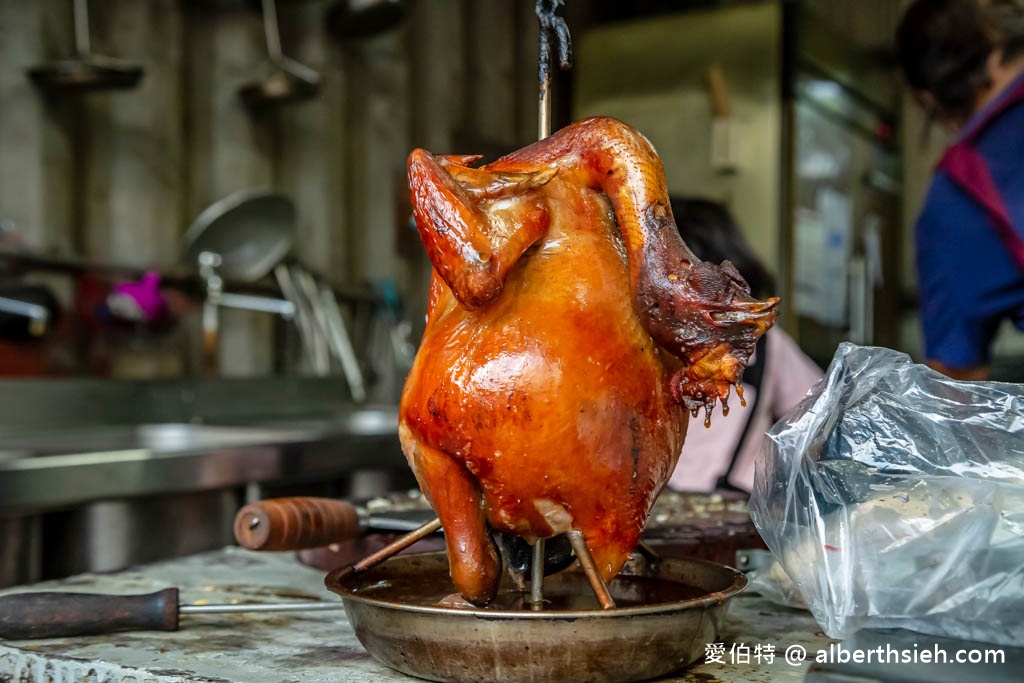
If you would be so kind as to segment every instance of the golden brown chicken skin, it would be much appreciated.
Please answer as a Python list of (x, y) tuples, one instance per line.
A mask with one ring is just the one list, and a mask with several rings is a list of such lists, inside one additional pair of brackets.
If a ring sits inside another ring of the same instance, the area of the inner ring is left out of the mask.
[(660, 160), (643, 135), (613, 118), (591, 118), (572, 125), (539, 142), (476, 170), (471, 157), (438, 156), (416, 149), (409, 158), (409, 173), (416, 224), (434, 268), (425, 333), (400, 401), (400, 438), (409, 463), (444, 526), (453, 582), (466, 600), (485, 605), (496, 593), (501, 565), (488, 528), (537, 539), (579, 529), (606, 581), (615, 576), (638, 541), (651, 506), (673, 470), (685, 436), (688, 410), (709, 409), (737, 383), (758, 337), (774, 322), (776, 300), (756, 302), (734, 268), (701, 263), (680, 240), (670, 211)]

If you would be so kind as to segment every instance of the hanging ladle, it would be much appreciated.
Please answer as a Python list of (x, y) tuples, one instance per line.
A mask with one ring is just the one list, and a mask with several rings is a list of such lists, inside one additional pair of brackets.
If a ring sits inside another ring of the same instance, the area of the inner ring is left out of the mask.
[(30, 78), (42, 88), (53, 90), (88, 91), (133, 88), (143, 75), (143, 68), (136, 64), (109, 57), (91, 54), (91, 47), (87, 0), (73, 0), (73, 19), (76, 53), (74, 58), (62, 60), (32, 68), (28, 72)]
[(278, 24), (275, 0), (262, 0), (262, 14), (268, 54), (272, 72), (265, 78), (245, 85), (240, 89), (240, 95), (246, 105), (255, 109), (268, 105), (296, 101), (311, 98), (317, 95), (321, 80), (319, 74), (309, 67), (283, 55)]

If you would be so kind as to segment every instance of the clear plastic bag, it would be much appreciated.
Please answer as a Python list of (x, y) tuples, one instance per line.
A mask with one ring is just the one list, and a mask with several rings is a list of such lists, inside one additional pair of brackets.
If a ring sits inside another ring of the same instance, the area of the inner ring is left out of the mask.
[(920, 632), (1009, 645), (1024, 645), (1024, 384), (955, 382), (893, 350), (842, 344), (825, 376), (795, 410), (769, 430), (765, 459), (759, 463), (749, 507), (754, 523), (825, 632), (832, 638), (844, 638), (861, 628), (904, 628)]

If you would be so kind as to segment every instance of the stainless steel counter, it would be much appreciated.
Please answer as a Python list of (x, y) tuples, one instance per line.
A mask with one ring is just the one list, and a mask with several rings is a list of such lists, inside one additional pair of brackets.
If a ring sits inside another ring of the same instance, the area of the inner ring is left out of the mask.
[(354, 404), (343, 381), (336, 378), (279, 377), (275, 378), (144, 381), (72, 380), (0, 380), (0, 579), (0, 587), (88, 571), (118, 570), (130, 565), (217, 548), (231, 541), (231, 521), (238, 508), (250, 498), (283, 495), (371, 496), (411, 484), (412, 478), (399, 444), (397, 406)]
[[(0, 641), (0, 679), (23, 683), (90, 681), (147, 683), (180, 681), (268, 683), (273, 682), (414, 681), (374, 661), (360, 645), (343, 611), (332, 612), (220, 615), (183, 617), (180, 632), (141, 632), (35, 641)], [(181, 602), (279, 602), (305, 598), (326, 601), (337, 599), (323, 588), (323, 573), (298, 564), (290, 554), (263, 554), (229, 548), (110, 575), (83, 575), (17, 590), (48, 589), (104, 592), (145, 593), (171, 586), (181, 588)], [(809, 613), (777, 607), (755, 595), (742, 595), (732, 601), (726, 628), (720, 639), (726, 652), (725, 663), (704, 663), (665, 681), (801, 681), (811, 662), (788, 665), (781, 654), (789, 645), (802, 645), (812, 652), (829, 645)], [(729, 664), (728, 653), (734, 643), (752, 653), (755, 644), (774, 645), (778, 655), (771, 661)]]
[(363, 468), (396, 469), (406, 467), (397, 438), (397, 408), (382, 406), (353, 408), (320, 419), (266, 421), (255, 424), (194, 424), (172, 423), (80, 426), (0, 436), (0, 513), (14, 513), (63, 507), (98, 500), (216, 489), (262, 482), (328, 478)]
[(366, 468), (403, 470), (406, 466), (399, 445), (397, 406), (353, 404), (339, 379), (269, 378), (245, 380), (150, 381), (46, 380), (0, 382), (0, 518), (98, 501), (183, 492), (207, 491), (254, 483), (320, 480)]

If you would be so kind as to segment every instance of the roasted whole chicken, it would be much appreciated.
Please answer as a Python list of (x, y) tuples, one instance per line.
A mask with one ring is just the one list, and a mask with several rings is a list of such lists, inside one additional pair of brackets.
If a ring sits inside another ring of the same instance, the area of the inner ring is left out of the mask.
[(405, 455), (444, 527), (453, 583), (466, 600), (484, 605), (496, 595), (502, 563), (488, 530), (520, 535), (528, 542), (579, 529), (605, 581), (615, 576), (638, 542), (651, 506), (672, 472), (682, 447), (690, 413), (709, 413), (719, 399), (725, 412), (731, 386), (737, 385), (758, 337), (775, 322), (777, 299), (757, 302), (732, 264), (712, 265), (696, 258), (680, 238), (671, 213), (660, 159), (646, 138), (622, 122), (604, 117), (579, 121), (538, 142), (477, 169), (471, 166), (479, 157), (432, 154), (419, 148), (410, 155), (408, 168), (415, 222), (433, 267), (424, 337), (400, 399), (400, 438)]

